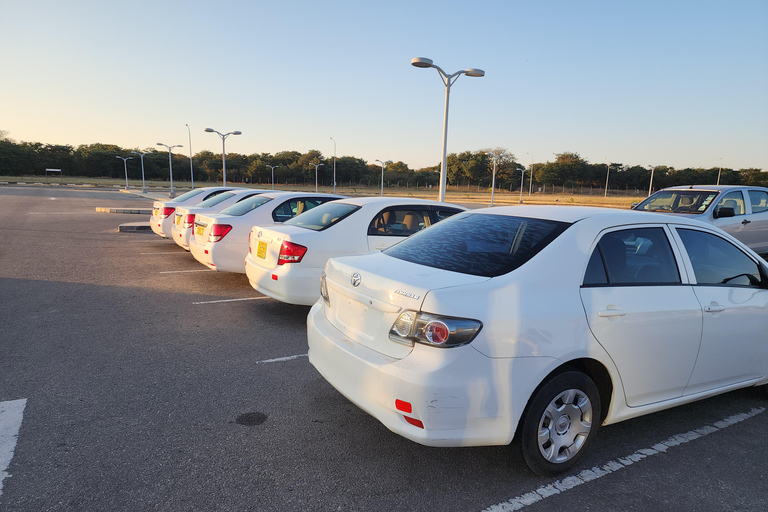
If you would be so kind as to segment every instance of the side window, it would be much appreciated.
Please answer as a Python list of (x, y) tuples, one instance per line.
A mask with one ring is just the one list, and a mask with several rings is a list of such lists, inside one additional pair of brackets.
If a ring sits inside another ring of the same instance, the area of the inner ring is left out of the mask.
[(611, 232), (603, 235), (590, 258), (583, 282), (584, 286), (617, 285), (662, 285), (679, 284), (681, 280), (675, 259), (665, 232), (662, 228), (638, 228)]
[(752, 213), (757, 213), (761, 212), (768, 211), (768, 192), (757, 190), (749, 190), (748, 195), (749, 193), (750, 200), (752, 207)]
[(401, 207), (385, 209), (375, 216), (368, 228), (368, 235), (383, 236), (390, 236), (407, 237), (429, 226), (431, 222), (429, 211), (423, 208), (424, 207)]
[(275, 209), (272, 214), (273, 219), (277, 222), (283, 222), (295, 216), (300, 207), (303, 209), (303, 201), (294, 199), (284, 202)]
[(727, 194), (717, 203), (716, 207), (720, 207), (720, 206), (733, 208), (736, 216), (745, 214), (745, 206), (742, 191), (734, 191)]
[(443, 220), (453, 215), (462, 211), (458, 209), (449, 207), (433, 207), (432, 210), (433, 218), (435, 223)]
[(695, 230), (683, 229), (677, 229), (693, 267), (696, 280), (698, 285), (753, 286), (761, 286), (762, 280), (758, 264), (738, 248), (729, 242), (713, 234)]

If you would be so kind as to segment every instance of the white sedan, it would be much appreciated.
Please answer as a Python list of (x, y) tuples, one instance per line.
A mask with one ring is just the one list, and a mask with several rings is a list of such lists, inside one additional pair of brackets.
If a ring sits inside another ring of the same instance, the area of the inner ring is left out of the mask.
[(332, 257), (382, 250), (421, 230), (465, 209), (459, 206), (426, 200), (384, 197), (368, 197), (347, 199), (326, 203), (279, 226), (268, 228), (256, 225), (251, 231), (249, 252), (245, 259), (245, 269), (251, 285), (261, 293), (284, 302), (301, 305), (311, 305), (319, 299), (319, 279), (327, 260)]
[(230, 206), (252, 197), (270, 191), (266, 190), (245, 188), (236, 188), (219, 194), (193, 206), (177, 207), (171, 230), (172, 237), (176, 244), (188, 251), (192, 231), (196, 215), (210, 213), (216, 213)]
[(517, 438), (530, 469), (543, 476), (552, 476), (571, 468), (602, 426), (741, 388), (768, 384), (768, 266), (755, 252), (725, 233), (699, 221), (630, 211), (574, 207), (521, 206), (478, 210), (459, 214), (380, 253), (330, 259), (321, 280), (322, 298), (312, 308), (308, 317), (309, 362), (340, 392), (395, 433), (428, 446), (506, 445)]
[(297, 192), (276, 192), (272, 191), (251, 197), (214, 214), (198, 215), (194, 221), (194, 234), (189, 241), (189, 250), (196, 260), (214, 270), (232, 272), (245, 273), (244, 262), (249, 249), (249, 236), (253, 225), (269, 225), (275, 223), (281, 223), (302, 213), (327, 202), (343, 198), (345, 196)]
[(169, 238), (171, 234), (172, 225), (174, 221), (174, 214), (177, 207), (197, 204), (225, 191), (233, 189), (231, 187), (205, 187), (193, 189), (168, 201), (154, 201), (150, 221), (151, 228), (153, 232), (165, 238)]

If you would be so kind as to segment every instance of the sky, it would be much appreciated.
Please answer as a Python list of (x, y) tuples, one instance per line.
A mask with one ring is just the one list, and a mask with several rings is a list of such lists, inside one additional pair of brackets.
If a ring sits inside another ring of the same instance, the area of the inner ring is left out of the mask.
[(221, 154), (222, 142), (218, 135), (203, 132), (208, 126), (220, 132), (243, 131), (226, 139), (226, 152), (244, 154), (318, 150), (328, 157), (335, 155), (404, 162), (413, 169), (440, 164), (445, 91), (437, 71), (410, 66), (412, 57), (429, 57), (448, 74), (468, 68), (484, 69), (485, 77), (460, 76), (450, 90), (447, 153), (503, 148), (522, 163), (554, 161), (557, 153), (576, 152), (590, 162), (684, 167), (760, 168), (768, 172), (768, 0), (560, 1), (390, 0), (386, 2), (348, 1), (180, 1), (0, 0), (0, 127), (12, 140), (72, 145), (106, 143), (129, 149), (158, 148), (157, 143), (184, 145), (175, 151), (188, 155), (190, 134), (193, 153), (206, 150)]

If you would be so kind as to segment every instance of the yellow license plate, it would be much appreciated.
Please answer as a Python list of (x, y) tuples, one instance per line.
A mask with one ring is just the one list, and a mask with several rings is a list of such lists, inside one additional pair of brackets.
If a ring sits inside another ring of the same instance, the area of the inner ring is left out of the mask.
[(181, 225), (182, 217), (183, 216), (176, 216), (176, 225), (179, 226)]
[(196, 226), (196, 234), (202, 236), (205, 228), (202, 226)]
[(266, 258), (267, 243), (263, 241), (259, 241), (258, 244), (257, 253), (257, 257), (264, 259)]

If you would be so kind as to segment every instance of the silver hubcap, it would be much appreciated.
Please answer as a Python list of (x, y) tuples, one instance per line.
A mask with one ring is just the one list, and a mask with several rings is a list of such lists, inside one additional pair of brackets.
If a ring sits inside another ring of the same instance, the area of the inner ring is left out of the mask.
[(538, 436), (538, 444), (540, 452), (547, 461), (554, 463), (566, 462), (576, 455), (586, 442), (591, 429), (592, 421), (592, 405), (586, 394), (579, 390), (569, 389), (561, 393), (551, 401), (543, 413), (539, 423)]

